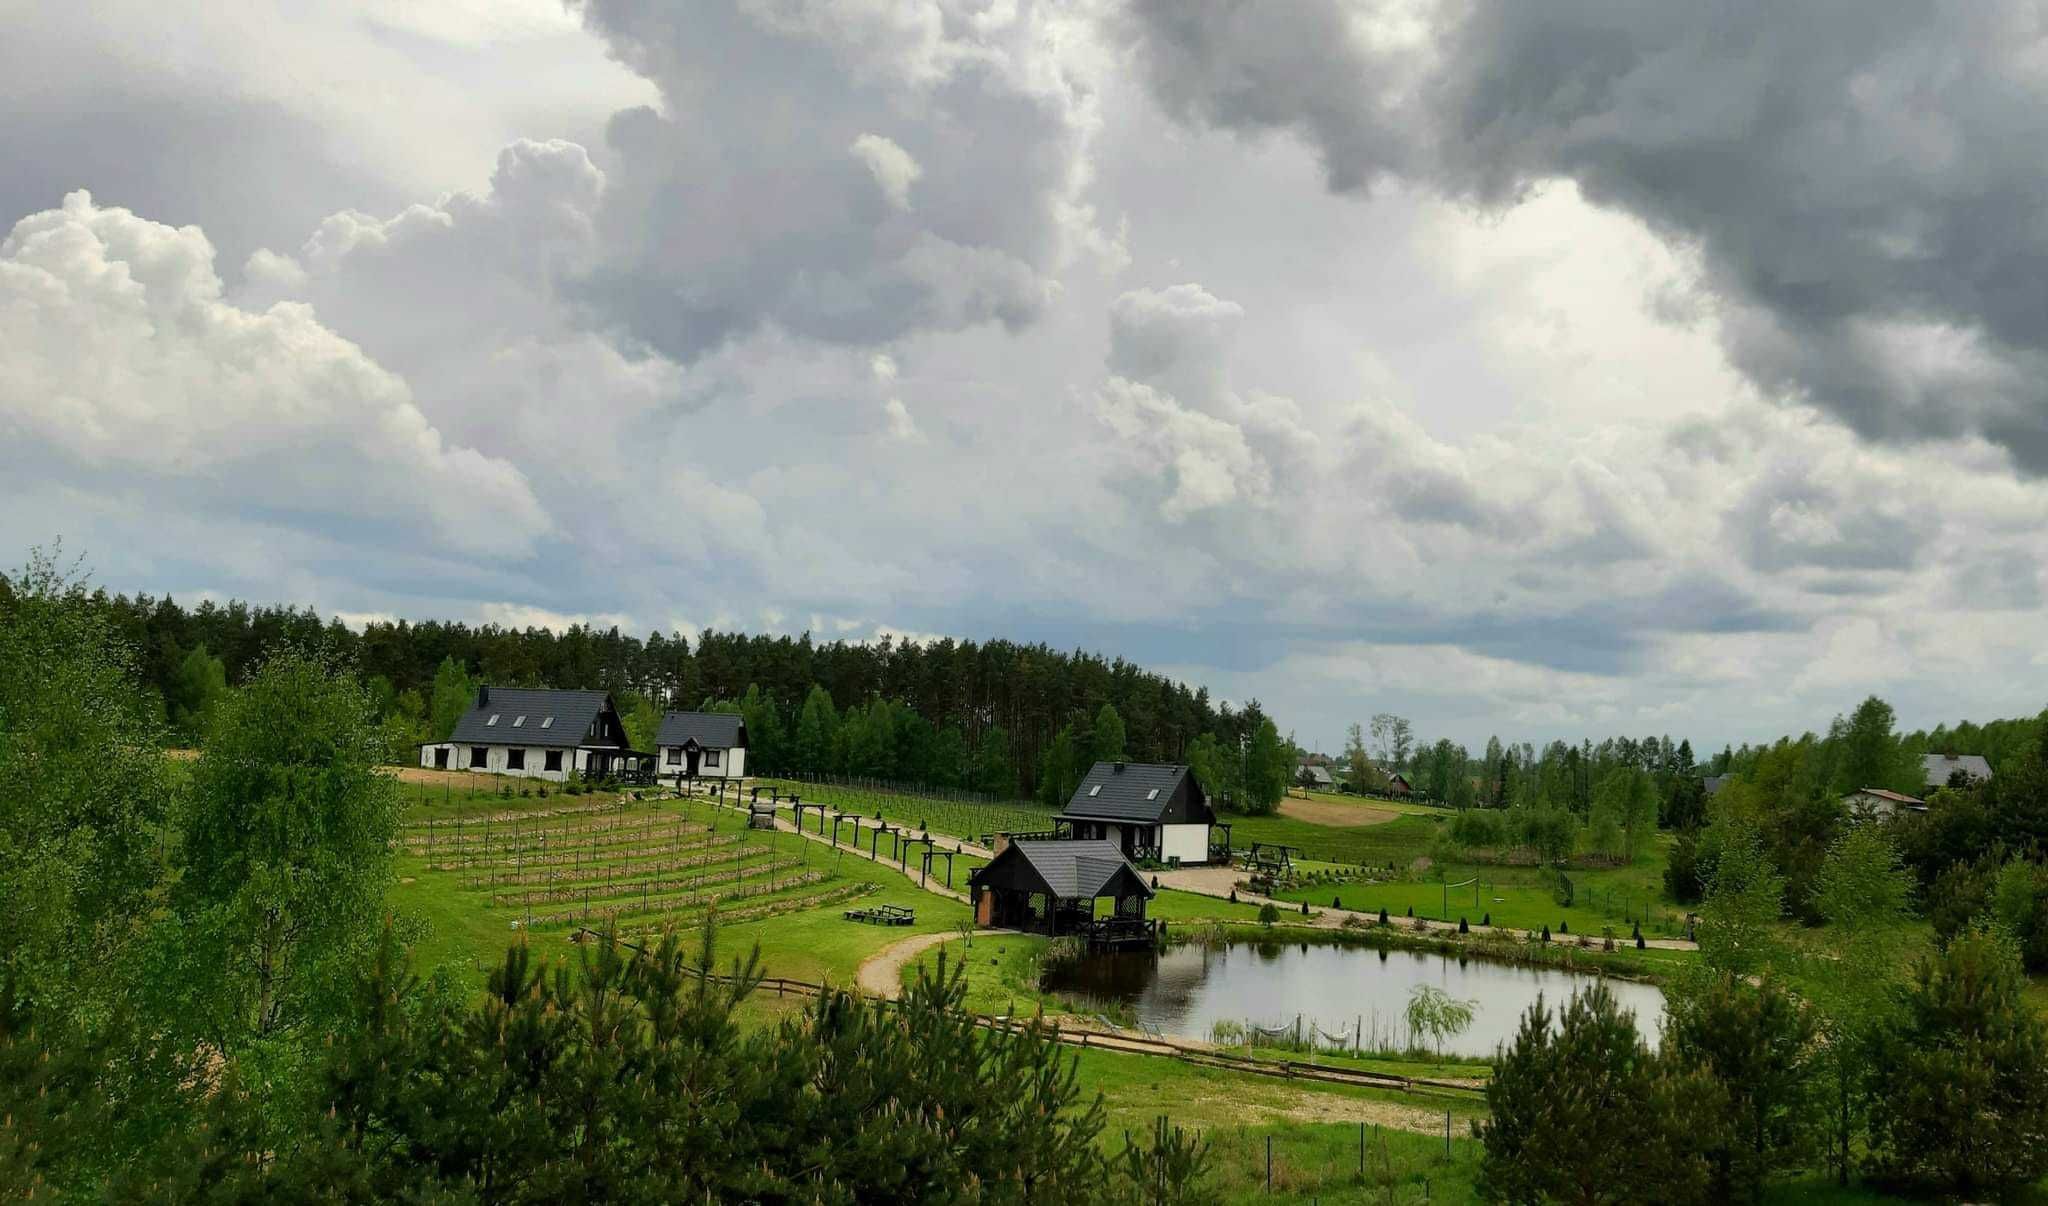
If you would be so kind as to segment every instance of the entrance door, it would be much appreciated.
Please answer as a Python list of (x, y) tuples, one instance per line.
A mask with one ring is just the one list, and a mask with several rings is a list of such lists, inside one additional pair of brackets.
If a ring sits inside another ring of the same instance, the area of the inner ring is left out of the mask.
[(693, 745), (685, 748), (686, 774), (694, 779), (699, 773), (701, 750)]
[(435, 768), (445, 770), (449, 767), (450, 749), (444, 746), (436, 749), (435, 754)]

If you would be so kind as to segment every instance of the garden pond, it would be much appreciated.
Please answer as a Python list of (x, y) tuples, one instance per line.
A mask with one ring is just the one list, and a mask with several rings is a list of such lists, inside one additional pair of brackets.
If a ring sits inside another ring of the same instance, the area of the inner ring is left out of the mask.
[[(1219, 1022), (1259, 1028), (1269, 1036), (1312, 1040), (1323, 1046), (1360, 1045), (1369, 1050), (1431, 1045), (1426, 1038), (1409, 1035), (1404, 1013), (1417, 986), (1431, 985), (1474, 1005), (1471, 1023), (1462, 1033), (1444, 1040), (1445, 1053), (1486, 1058), (1514, 1035), (1526, 1010), (1541, 995), (1555, 1014), (1577, 989), (1594, 984), (1597, 975), (1424, 952), (1324, 943), (1246, 941), (1218, 945), (1184, 944), (1156, 952), (1101, 953), (1046, 968), (1039, 987), (1082, 1003), (1111, 1003), (1131, 1009), (1141, 1029), (1170, 1037), (1209, 1040)], [(1654, 1048), (1664, 1008), (1663, 993), (1653, 985), (1609, 979), (1607, 984), (1624, 1010), (1634, 1012), (1637, 1028)]]

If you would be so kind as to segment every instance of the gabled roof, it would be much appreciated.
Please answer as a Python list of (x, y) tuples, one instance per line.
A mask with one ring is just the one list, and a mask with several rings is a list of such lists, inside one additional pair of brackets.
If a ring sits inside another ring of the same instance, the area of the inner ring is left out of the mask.
[(695, 712), (668, 712), (662, 717), (656, 741), (658, 747), (682, 746), (693, 740), (701, 748), (744, 748), (747, 743), (743, 720), (739, 714)]
[(1733, 774), (1723, 774), (1715, 776), (1707, 777), (1703, 782), (1704, 793), (1710, 797), (1715, 795), (1733, 779)]
[(1128, 872), (1139, 889), (1149, 898), (1153, 893), (1136, 869), (1123, 855), (1116, 842), (1105, 840), (1032, 840), (1012, 842), (1005, 854), (1016, 851), (1015, 857), (1026, 861), (1052, 895), (1065, 899), (1078, 899), (1106, 895), (1120, 872)]
[(1119, 821), (1157, 822), (1170, 806), (1177, 790), (1191, 773), (1186, 765), (1129, 763), (1099, 761), (1093, 766), (1071, 797), (1062, 815), (1073, 817)]
[(1923, 806), (1925, 801), (1889, 789), (1865, 787), (1851, 794), (1852, 798), (1859, 796), (1870, 796), (1904, 806)]
[(1960, 770), (1973, 779), (1987, 782), (1992, 776), (1992, 771), (1986, 759), (1979, 755), (1958, 755), (1928, 754), (1923, 757), (1924, 783), (1930, 788), (1946, 787), (1954, 771)]
[(1318, 785), (1328, 785), (1333, 783), (1332, 776), (1327, 768), (1317, 765), (1307, 765), (1302, 768), (1308, 776), (1310, 781)]
[(584, 744), (593, 721), (608, 704), (609, 694), (603, 690), (488, 688), (479, 691), (479, 703), (460, 718), (449, 740), (457, 743), (569, 748)]

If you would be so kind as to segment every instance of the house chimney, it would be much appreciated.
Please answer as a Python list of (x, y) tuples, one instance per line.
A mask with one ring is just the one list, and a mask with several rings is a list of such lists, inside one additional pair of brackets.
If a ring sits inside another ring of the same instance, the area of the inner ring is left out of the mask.
[(1124, 772), (1125, 768), (1125, 763), (1119, 760), (1114, 763), (1113, 768), (1114, 772), (1120, 774)]
[(487, 684), (478, 686), (477, 706), (480, 708), (487, 706), (489, 702), (489, 686)]

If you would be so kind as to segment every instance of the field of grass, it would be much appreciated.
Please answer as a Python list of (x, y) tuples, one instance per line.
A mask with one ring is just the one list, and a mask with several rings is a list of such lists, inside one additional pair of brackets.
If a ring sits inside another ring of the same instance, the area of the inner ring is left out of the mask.
[[(1683, 936), (1683, 911), (1661, 900), (1661, 864), (1638, 863), (1636, 867), (1594, 872), (1567, 872), (1574, 885), (1573, 904), (1567, 908), (1556, 903), (1554, 877), (1538, 869), (1456, 865), (1430, 871), (1428, 879), (1370, 883), (1328, 884), (1282, 890), (1277, 898), (1323, 908), (1339, 900), (1344, 908), (1371, 912), (1384, 908), (1395, 919), (1409, 915), (1454, 922), (1462, 918), (1477, 926), (1488, 916), (1495, 925), (1534, 931), (1546, 925), (1554, 931), (1598, 936), (1608, 926), (1624, 938), (1639, 919), (1647, 937)], [(1446, 885), (1476, 879), (1458, 888)]]
[(805, 803), (824, 803), (841, 810), (979, 843), (994, 832), (1032, 832), (1050, 829), (1058, 809), (1029, 801), (994, 803), (967, 802), (906, 792), (826, 785), (778, 779), (760, 779), (758, 785), (782, 795), (797, 793)]
[[(1200, 1135), (1212, 1152), (1207, 1188), (1225, 1202), (1286, 1202), (1386, 1200), (1391, 1184), (1393, 1201), (1423, 1202), (1427, 1178), (1429, 1202), (1470, 1202), (1479, 1146), (1468, 1136), (1480, 1104), (1383, 1090), (1283, 1080), (1145, 1056), (1091, 1050), (1079, 1052), (1079, 1075), (1084, 1091), (1101, 1094), (1108, 1120), (1105, 1137), (1113, 1151), (1121, 1147), (1125, 1133), (1137, 1138), (1149, 1133), (1159, 1117)], [(1451, 1112), (1451, 1142), (1447, 1156), (1442, 1128), (1445, 1108)], [(1271, 1139), (1273, 1192), (1267, 1194), (1267, 1141)], [(1359, 1176), (1361, 1125), (1365, 1142), (1366, 1176)]]
[(1248, 816), (1225, 813), (1218, 818), (1231, 826), (1232, 848), (1243, 851), (1258, 842), (1295, 846), (1298, 857), (1334, 862), (1405, 868), (1413, 859), (1427, 854), (1441, 822), (1427, 817), (1405, 815), (1388, 822), (1352, 827), (1334, 827), (1278, 816)]

